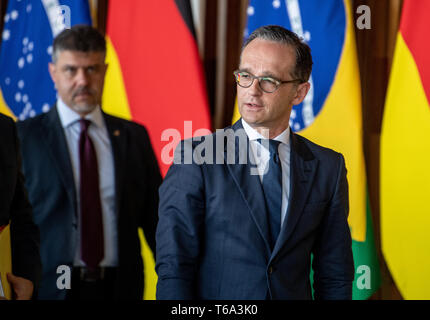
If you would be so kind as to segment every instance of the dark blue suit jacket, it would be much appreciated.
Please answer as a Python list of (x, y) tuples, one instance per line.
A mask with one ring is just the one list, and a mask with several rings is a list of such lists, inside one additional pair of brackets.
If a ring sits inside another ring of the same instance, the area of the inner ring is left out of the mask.
[[(54, 106), (48, 113), (17, 123), (23, 158), (23, 168), (30, 201), (33, 207), (34, 220), (40, 229), (43, 272), (39, 292), (39, 299), (64, 299), (67, 291), (57, 289), (56, 282), (60, 275), (56, 273), (58, 266), (63, 265), (73, 266), (77, 242), (77, 200), (72, 168), (64, 132), (56, 108)], [(158, 190), (161, 180), (157, 162), (146, 129), (141, 125), (105, 114), (103, 114), (111, 142), (114, 159), (116, 210), (118, 220), (118, 241), (119, 261), (117, 282), (114, 295), (119, 299), (142, 299), (144, 282), (138, 227), (142, 227), (149, 246), (155, 253), (155, 231), (157, 222)]]
[[(160, 189), (159, 221), (156, 234), (157, 248), (156, 269), (158, 274), (157, 299), (312, 299), (312, 292), (310, 283), (311, 253), (313, 255), (315, 299), (351, 299), (354, 274), (350, 232), (347, 221), (348, 211), (348, 189), (344, 159), (342, 155), (326, 148), (321, 147), (298, 135), (291, 132), (291, 159), (290, 194), (287, 218), (283, 225), (277, 243), (272, 251), (269, 245), (269, 233), (265, 201), (259, 176), (250, 174), (251, 164), (238, 164), (240, 159), (239, 139), (229, 139), (236, 132), (243, 132), (240, 120), (230, 130), (204, 137), (202, 141), (213, 138), (213, 155), (201, 150), (203, 142), (187, 140), (177, 150), (176, 157), (184, 159), (187, 153), (194, 152), (196, 156), (190, 164), (172, 164)], [(225, 159), (225, 164), (207, 164), (209, 158)], [(227, 155), (234, 150), (235, 164), (228, 164)], [(215, 148), (222, 139), (226, 148)], [(250, 143), (246, 135), (244, 141)]]

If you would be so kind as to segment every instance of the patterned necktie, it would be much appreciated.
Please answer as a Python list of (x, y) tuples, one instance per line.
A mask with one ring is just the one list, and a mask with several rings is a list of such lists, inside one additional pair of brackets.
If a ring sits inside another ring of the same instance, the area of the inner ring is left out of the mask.
[[(280, 141), (272, 140), (270, 138), (269, 143), (270, 158), (268, 162), (268, 169), (263, 177), (262, 185), (266, 201), (267, 208), (269, 215), (269, 222), (271, 234), (271, 244), (273, 249), (279, 234), (281, 225), (282, 192), (282, 170), (281, 163), (278, 152)], [(261, 142), (260, 138), (258, 142)]]
[(93, 143), (88, 134), (88, 128), (92, 122), (85, 119), (80, 119), (81, 130), (79, 144), (80, 168), (80, 198), (81, 220), (81, 254), (82, 260), (86, 263), (87, 267), (94, 270), (97, 267), (104, 256), (104, 243), (103, 230), (102, 215), (99, 186), (99, 179), (97, 157)]

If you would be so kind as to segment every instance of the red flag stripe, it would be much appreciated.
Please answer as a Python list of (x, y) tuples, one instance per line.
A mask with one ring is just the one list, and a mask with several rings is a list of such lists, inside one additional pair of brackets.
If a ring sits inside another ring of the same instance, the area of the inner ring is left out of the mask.
[[(130, 107), (130, 112), (133, 120), (142, 123), (148, 128), (154, 148), (160, 160), (160, 154), (163, 147), (167, 143), (161, 141), (161, 136), (164, 130), (169, 129), (179, 130), (183, 139), (190, 136), (184, 136), (184, 121), (192, 121), (193, 132), (198, 129), (211, 127), (203, 72), (195, 40), (183, 19), (174, 1), (150, 1), (131, 0), (127, 1), (110, 1), (109, 6), (107, 32), (117, 53), (120, 63)], [(167, 171), (168, 164), (161, 162), (163, 174)]]
[(430, 57), (429, 53), (430, 49), (430, 41), (427, 40), (430, 27), (429, 15), (430, 9), (430, 1), (426, 0), (405, 0), (403, 6), (400, 28), (400, 31), (414, 59), (419, 71), (427, 99), (430, 103)]

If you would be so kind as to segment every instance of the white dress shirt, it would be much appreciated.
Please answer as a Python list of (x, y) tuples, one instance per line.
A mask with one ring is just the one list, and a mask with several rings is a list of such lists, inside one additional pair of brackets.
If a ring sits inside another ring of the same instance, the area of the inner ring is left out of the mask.
[[(282, 174), (282, 196), (281, 219), (281, 227), (285, 220), (288, 207), (290, 190), (290, 130), (289, 127), (279, 135), (273, 139), (281, 142), (278, 151), (281, 162)], [(265, 171), (270, 159), (270, 151), (262, 146), (256, 139), (267, 139), (254, 129), (242, 118), (242, 125), (250, 141), (251, 150), (252, 150), (251, 154), (257, 167), (259, 173), (260, 181), (263, 181)]]
[[(115, 205), (115, 187), (114, 162), (111, 144), (108, 133), (100, 107), (96, 107), (94, 111), (84, 117), (92, 122), (88, 129), (88, 134), (93, 142), (97, 157), (99, 176), (100, 196), (103, 222), (104, 242), (104, 257), (99, 266), (106, 267), (113, 267), (118, 266), (118, 243), (117, 220)], [(79, 121), (82, 117), (70, 108), (59, 98), (57, 104), (57, 108), (60, 120), (64, 130), (72, 166), (77, 198), (78, 220), (78, 230), (81, 230), (80, 219), (80, 176), (79, 141), (81, 129)], [(80, 232), (78, 232), (77, 247), (74, 262), (74, 266), (86, 266), (81, 257), (81, 241)]]

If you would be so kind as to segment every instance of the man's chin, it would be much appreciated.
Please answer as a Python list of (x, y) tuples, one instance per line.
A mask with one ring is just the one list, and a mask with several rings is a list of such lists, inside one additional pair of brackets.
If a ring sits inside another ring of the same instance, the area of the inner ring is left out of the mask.
[(96, 104), (90, 104), (84, 103), (86, 104), (74, 104), (71, 108), (76, 112), (81, 115), (85, 115), (90, 113), (96, 109), (98, 105)]
[(247, 123), (252, 126), (255, 125), (259, 125), (262, 121), (263, 120), (262, 117), (255, 116), (254, 114), (249, 115), (249, 114), (246, 113), (242, 115), (242, 117), (246, 122)]

